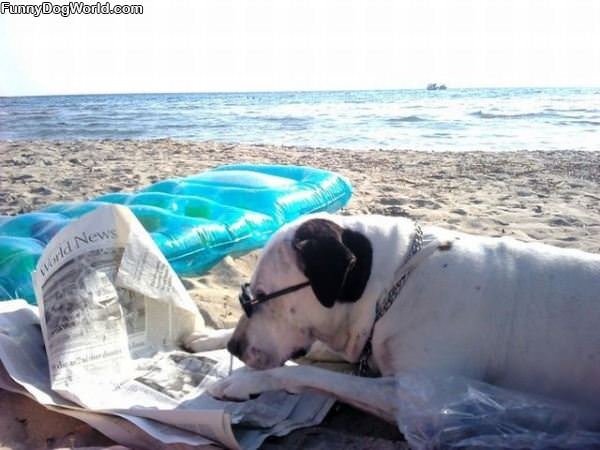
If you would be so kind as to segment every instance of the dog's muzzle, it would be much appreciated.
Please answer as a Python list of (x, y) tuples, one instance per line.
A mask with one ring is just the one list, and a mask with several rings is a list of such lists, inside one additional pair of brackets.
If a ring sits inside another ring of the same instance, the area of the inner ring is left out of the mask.
[(250, 318), (258, 304), (263, 303), (269, 300), (301, 289), (311, 284), (307, 281), (267, 294), (253, 295), (251, 291), (249, 282), (242, 284), (239, 299), (241, 305), (247, 317)]

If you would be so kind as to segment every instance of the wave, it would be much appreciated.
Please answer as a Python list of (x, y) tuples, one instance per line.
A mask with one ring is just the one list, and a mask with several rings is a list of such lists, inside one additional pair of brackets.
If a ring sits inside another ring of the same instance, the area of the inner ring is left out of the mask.
[(555, 117), (560, 116), (554, 113), (544, 112), (527, 113), (505, 114), (497, 114), (486, 112), (480, 110), (475, 112), (470, 113), (469, 115), (480, 118), (485, 119), (525, 119), (530, 118), (551, 117)]
[(396, 123), (409, 122), (421, 122), (426, 121), (428, 120), (415, 115), (409, 115), (411, 116), (406, 116), (394, 117), (386, 119), (386, 122), (392, 124)]
[(257, 116), (244, 117), (247, 119), (269, 122), (280, 122), (303, 123), (308, 123), (313, 119), (310, 117), (303, 117), (288, 115), (276, 116), (278, 115), (259, 115)]
[(546, 108), (545, 111), (555, 113), (571, 113), (575, 112), (588, 113), (596, 113), (600, 112), (600, 109), (592, 108), (564, 108), (566, 109), (558, 108)]
[(595, 126), (600, 126), (600, 121), (586, 120), (573, 120), (575, 121), (561, 122), (557, 123), (560, 125), (577, 125), (590, 126), (597, 127)]

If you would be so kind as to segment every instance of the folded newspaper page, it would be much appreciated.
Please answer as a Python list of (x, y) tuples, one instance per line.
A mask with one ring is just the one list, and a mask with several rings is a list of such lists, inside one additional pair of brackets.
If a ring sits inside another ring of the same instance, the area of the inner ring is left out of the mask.
[[(154, 379), (167, 370), (169, 362), (178, 363), (169, 357), (168, 350), (175, 348), (177, 340), (203, 325), (201, 316), (182, 284), (147, 232), (127, 208), (115, 205), (99, 208), (62, 230), (51, 240), (39, 261), (33, 279), (41, 317), (42, 332), (48, 356), (52, 389), (82, 406), (94, 409), (129, 408), (126, 392), (133, 392), (138, 406), (172, 408), (178, 404), (178, 398), (189, 386), (182, 385), (171, 390), (168, 384), (159, 392)], [(214, 366), (209, 360), (197, 359), (197, 364), (205, 365), (204, 370), (208, 375)], [(96, 389), (89, 390), (91, 379)]]
[[(232, 448), (257, 448), (269, 435), (285, 435), (294, 429), (319, 423), (333, 404), (333, 399), (317, 394), (294, 395), (279, 391), (266, 393), (253, 400), (242, 403), (219, 401), (204, 393), (207, 386), (231, 373), (230, 356), (224, 349), (192, 354), (177, 348), (178, 341), (193, 330), (202, 331), (205, 323), (188, 293), (150, 236), (127, 207), (115, 205), (98, 208), (59, 232), (48, 245), (33, 275), (40, 313), (22, 301), (0, 302), (0, 360), (7, 376), (38, 402), (80, 418), (122, 444), (132, 445), (121, 438), (134, 430), (140, 436), (138, 443), (158, 441), (163, 445), (183, 444), (196, 448), (214, 443)], [(235, 370), (247, 370), (236, 360)]]

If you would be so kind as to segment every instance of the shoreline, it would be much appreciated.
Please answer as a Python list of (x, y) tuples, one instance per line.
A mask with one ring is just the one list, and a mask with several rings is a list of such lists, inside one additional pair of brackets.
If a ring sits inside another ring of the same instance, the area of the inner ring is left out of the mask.
[[(408, 216), (424, 224), (456, 229), (469, 233), (509, 237), (600, 253), (600, 151), (555, 151), (445, 152), (401, 150), (345, 150), (187, 141), (161, 139), (155, 140), (31, 141), (0, 141), (0, 215), (26, 213), (60, 201), (80, 201), (110, 192), (134, 190), (163, 179), (194, 174), (219, 165), (245, 162), (252, 163), (309, 165), (337, 172), (349, 179), (355, 191), (343, 214), (376, 214)], [(209, 325), (217, 327), (234, 326), (241, 313), (237, 298), (239, 285), (250, 277), (258, 255), (258, 250), (238, 258), (228, 257), (204, 275), (184, 278), (185, 285)], [(60, 419), (56, 414), (21, 405), (24, 400), (0, 391), (0, 404), (8, 406), (0, 416), (0, 429), (7, 429), (6, 434), (0, 433), (0, 448), (25, 449), (52, 438), (57, 442), (70, 435), (77, 444), (100, 442), (98, 434), (79, 422)], [(334, 409), (317, 434), (317, 443), (334, 448), (336, 442), (345, 442), (348, 448), (366, 448), (375, 441), (369, 433), (356, 431), (356, 423), (382, 427), (377, 421), (347, 408), (341, 413)], [(377, 444), (380, 448), (396, 448), (401, 445), (398, 430), (388, 425)], [(285, 448), (305, 441), (311, 430), (301, 430), (275, 442), (270, 448)], [(26, 424), (53, 423), (39, 430)], [(34, 416), (25, 413), (29, 409), (37, 411)]]

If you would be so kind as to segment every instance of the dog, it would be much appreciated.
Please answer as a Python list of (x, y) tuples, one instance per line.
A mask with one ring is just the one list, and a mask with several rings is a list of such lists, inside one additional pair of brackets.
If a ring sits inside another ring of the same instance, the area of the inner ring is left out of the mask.
[[(210, 386), (209, 393), (219, 398), (243, 400), (264, 391), (282, 389), (293, 392), (311, 389), (330, 394), (342, 401), (394, 422), (393, 376), (413, 372), (459, 375), (509, 388), (597, 407), (600, 403), (600, 255), (506, 238), (481, 237), (429, 226), (422, 229), (409, 219), (379, 216), (319, 215), (306, 216), (280, 229), (265, 246), (249, 285), (244, 286), (240, 298), (245, 310), (226, 347), (255, 371), (240, 371)], [(350, 363), (361, 361), (380, 375), (379, 379), (329, 371), (311, 366), (281, 366), (288, 360), (302, 356), (319, 341)], [(186, 344), (192, 351), (201, 348), (203, 340), (191, 337)]]

